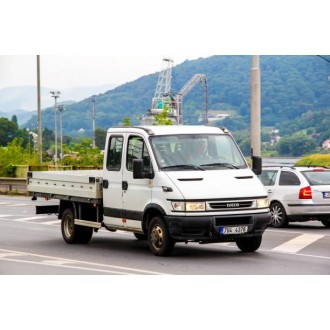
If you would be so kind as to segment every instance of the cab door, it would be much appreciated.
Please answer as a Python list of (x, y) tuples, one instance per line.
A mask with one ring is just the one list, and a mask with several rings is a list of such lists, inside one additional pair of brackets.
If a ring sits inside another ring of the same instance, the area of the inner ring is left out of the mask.
[(129, 230), (138, 231), (142, 231), (143, 212), (147, 204), (150, 203), (152, 195), (152, 180), (148, 179), (133, 179), (133, 159), (143, 159), (144, 165), (144, 171), (148, 172), (151, 171), (152, 167), (150, 155), (146, 142), (142, 136), (136, 134), (132, 134), (127, 137), (126, 163), (123, 169), (123, 180), (122, 184), (123, 190), (123, 207), (126, 220), (125, 227)]
[(122, 180), (124, 164), (124, 150), (126, 134), (116, 134), (110, 136), (107, 142), (107, 156), (103, 172), (103, 190), (104, 224), (110, 228), (115, 229), (120, 229), (124, 228), (125, 221), (123, 219), (123, 193)]

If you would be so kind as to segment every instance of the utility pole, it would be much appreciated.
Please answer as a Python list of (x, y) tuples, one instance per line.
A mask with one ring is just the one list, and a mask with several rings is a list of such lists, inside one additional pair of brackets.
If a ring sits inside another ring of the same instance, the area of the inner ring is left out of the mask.
[(66, 108), (62, 105), (60, 105), (58, 106), (58, 110), (60, 113), (60, 142), (61, 146), (60, 148), (61, 152), (60, 156), (61, 162), (63, 158), (63, 142), (62, 125), (62, 111), (66, 110), (64, 109)]
[(38, 117), (38, 154), (39, 164), (42, 164), (42, 132), (41, 113), (41, 100), (40, 81), (40, 55), (37, 55), (37, 97)]
[(93, 110), (93, 148), (95, 148), (95, 104), (96, 100), (95, 96), (92, 96)]
[(260, 78), (259, 56), (253, 54), (252, 58), (251, 75), (250, 95), (251, 99), (251, 127), (250, 125), (251, 133), (251, 156), (261, 157), (261, 118), (260, 120), (261, 114), (261, 98), (260, 85), (261, 87)]
[(56, 165), (57, 162), (57, 119), (56, 115), (57, 107), (57, 98), (59, 98), (61, 93), (58, 91), (51, 91), (52, 96), (50, 97), (54, 97), (55, 102), (54, 107), (55, 126), (55, 157), (54, 161)]

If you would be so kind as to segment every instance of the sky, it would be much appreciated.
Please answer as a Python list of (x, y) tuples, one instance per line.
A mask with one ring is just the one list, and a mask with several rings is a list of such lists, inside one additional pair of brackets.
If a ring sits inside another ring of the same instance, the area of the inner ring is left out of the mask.
[[(41, 82), (42, 86), (58, 89), (64, 89), (83, 86), (99, 86), (109, 84), (119, 85), (128, 82), (132, 81), (142, 76), (158, 72), (163, 68), (163, 58), (166, 56), (148, 55), (80, 55), (58, 55), (54, 56), (46, 55), (41, 55), (40, 60)], [(36, 61), (36, 55), (0, 55), (0, 88), (37, 84)], [(193, 59), (193, 57), (173, 56), (173, 65), (176, 65), (187, 59)]]

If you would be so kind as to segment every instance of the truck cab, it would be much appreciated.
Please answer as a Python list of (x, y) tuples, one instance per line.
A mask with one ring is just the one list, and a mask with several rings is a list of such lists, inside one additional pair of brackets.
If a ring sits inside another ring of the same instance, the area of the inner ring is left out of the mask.
[(263, 233), (270, 221), (269, 205), (265, 188), (250, 168), (230, 133), (223, 128), (198, 126), (145, 126), (113, 128), (108, 129), (103, 170), (103, 225), (110, 230), (123, 230), (133, 232), (138, 239), (147, 239), (151, 250), (156, 256), (170, 255), (176, 242), (198, 242), (202, 244), (234, 241), (242, 251), (250, 252), (257, 250), (261, 243)]

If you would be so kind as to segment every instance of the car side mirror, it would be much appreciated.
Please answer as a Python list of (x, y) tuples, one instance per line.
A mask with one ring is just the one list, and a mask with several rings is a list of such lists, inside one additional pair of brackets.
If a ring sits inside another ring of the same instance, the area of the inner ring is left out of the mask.
[(136, 179), (153, 179), (154, 177), (154, 173), (153, 171), (147, 172), (144, 171), (144, 164), (143, 159), (134, 159), (133, 162), (133, 178)]
[(256, 175), (260, 175), (262, 172), (262, 158), (258, 156), (253, 156), (252, 159), (252, 170)]

